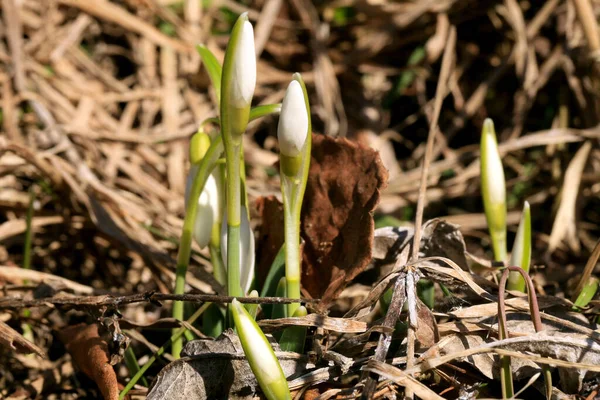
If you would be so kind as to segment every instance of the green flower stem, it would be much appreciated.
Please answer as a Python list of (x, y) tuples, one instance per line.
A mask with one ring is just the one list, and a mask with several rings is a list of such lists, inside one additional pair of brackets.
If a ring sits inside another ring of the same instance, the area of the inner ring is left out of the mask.
[[(176, 341), (181, 339), (181, 337), (187, 330), (187, 328), (183, 327), (174, 330), (169, 340), (161, 346), (139, 370), (120, 393), (119, 399), (122, 400), (138, 381), (153, 364), (166, 350), (171, 344), (175, 344)], [(187, 321), (188, 324), (193, 324), (206, 310), (212, 303), (207, 302), (202, 305)]]
[[(130, 345), (126, 350), (124, 360), (132, 378), (139, 372), (140, 368), (136, 357)], [(144, 376), (141, 376), (141, 382), (143, 386), (148, 387), (148, 383)]]
[(234, 297), (239, 296), (243, 296), (243, 294), (240, 282), (240, 253), (239, 249), (240, 235), (240, 225), (235, 226), (228, 223), (228, 235), (227, 274), (227, 283), (228, 295)]
[(213, 265), (213, 274), (216, 280), (220, 283), (224, 285), (227, 279), (227, 273), (223, 265), (222, 261), (222, 257), (220, 248), (220, 244), (216, 246), (211, 243), (209, 247), (211, 261)]
[[(301, 294), (300, 289), (300, 269), (301, 265), (300, 258), (300, 207), (296, 207), (295, 194), (298, 190), (299, 183), (294, 181), (294, 179), (282, 173), (282, 186), (284, 209), (285, 252), (285, 275), (287, 283), (287, 296), (290, 298), (296, 298), (300, 299)], [(299, 303), (287, 304), (287, 315), (291, 317), (300, 305)]]
[(228, 231), (227, 242), (227, 288), (229, 296), (243, 296), (240, 281), (240, 246), (241, 204), (240, 165), (240, 159), (241, 143), (228, 143), (226, 144), (227, 192), (227, 227)]
[[(191, 254), (192, 234), (196, 217), (198, 205), (198, 201), (192, 201), (188, 203), (178, 252), (177, 261), (175, 289), (174, 294), (183, 294), (185, 291), (185, 278)], [(202, 161), (194, 179), (191, 191), (190, 199), (198, 199), (203, 189), (207, 179), (223, 149), (221, 137), (217, 136), (213, 141), (205, 156)], [(184, 317), (183, 302), (176, 300), (173, 304), (173, 317), (182, 321)], [(175, 358), (179, 358), (179, 355), (183, 346), (182, 338), (179, 338), (173, 342), (172, 353)]]

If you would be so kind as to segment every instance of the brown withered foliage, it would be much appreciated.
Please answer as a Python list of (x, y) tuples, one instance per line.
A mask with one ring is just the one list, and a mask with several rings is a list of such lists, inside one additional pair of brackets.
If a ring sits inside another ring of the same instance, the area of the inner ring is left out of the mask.
[(329, 303), (343, 290), (345, 286), (365, 268), (370, 261), (374, 229), (373, 212), (379, 201), (380, 193), (387, 186), (387, 173), (376, 151), (345, 139), (337, 139), (329, 137), (314, 135), (310, 170), (303, 207), (301, 226), (303, 236), (306, 242), (304, 250), (302, 281), (304, 288), (314, 297), (322, 297), (320, 308), (325, 311)]
[[(343, 138), (334, 138), (313, 134), (313, 145), (310, 169), (302, 210), (301, 223), (301, 235), (305, 242), (303, 254), (302, 286), (311, 297), (322, 298), (318, 308), (323, 311), (336, 298), (351, 280), (364, 270), (371, 258), (374, 228), (373, 211), (377, 205), (381, 191), (386, 187), (387, 171), (383, 166), (377, 152), (362, 145)], [(273, 196), (259, 200), (259, 207), (263, 220), (261, 239), (261, 263), (258, 268), (259, 279), (264, 278), (272, 261), (283, 242), (283, 210), (281, 205)]]
[(59, 332), (59, 338), (65, 345), (68, 351), (71, 355), (76, 365), (88, 376), (96, 382), (105, 400), (116, 400), (119, 396), (119, 389), (116, 374), (109, 360), (108, 343), (99, 335), (99, 326), (95, 324), (88, 325), (84, 323), (67, 327)]

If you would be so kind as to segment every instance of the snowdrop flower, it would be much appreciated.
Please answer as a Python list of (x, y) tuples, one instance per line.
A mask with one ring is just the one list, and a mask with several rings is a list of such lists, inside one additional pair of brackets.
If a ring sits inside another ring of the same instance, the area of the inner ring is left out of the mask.
[(248, 312), (237, 299), (234, 299), (230, 305), (230, 310), (245, 354), (252, 370), (265, 396), (270, 400), (286, 400), (291, 398), (287, 381), (277, 358), (272, 348), (264, 334)]
[[(241, 206), (240, 243), (240, 283), (243, 294), (248, 293), (254, 277), (255, 261), (255, 240), (253, 232), (250, 226), (247, 210), (244, 206)], [(227, 269), (227, 239), (228, 241), (227, 213), (225, 213), (222, 223), (221, 230), (221, 251), (224, 265)]]
[(480, 148), (481, 187), (486, 217), (494, 248), (495, 259), (499, 261), (504, 261), (506, 257), (506, 193), (504, 172), (498, 148), (494, 126), (492, 120), (488, 118), (484, 122), (481, 139)]
[[(195, 240), (202, 249), (209, 244), (211, 236), (213, 224), (218, 217), (220, 212), (219, 192), (216, 180), (213, 175), (209, 175), (202, 192), (198, 200), (198, 206), (196, 218), (194, 223), (193, 236)], [(189, 201), (190, 193), (193, 183), (193, 181), (199, 167), (198, 165), (192, 165), (186, 181), (185, 198), (186, 209)]]
[(308, 114), (303, 90), (300, 84), (297, 80), (292, 80), (287, 89), (283, 101), (278, 126), (278, 138), (280, 150), (282, 154), (288, 157), (296, 157), (300, 154), (305, 143), (308, 133)]
[(232, 31), (232, 36), (228, 45), (227, 54), (232, 57), (229, 71), (224, 71), (223, 79), (231, 79), (229, 87), (229, 103), (234, 107), (241, 109), (249, 107), (252, 99), (256, 84), (256, 58), (254, 40), (254, 34), (252, 25), (248, 20), (247, 13), (243, 13), (238, 19)]

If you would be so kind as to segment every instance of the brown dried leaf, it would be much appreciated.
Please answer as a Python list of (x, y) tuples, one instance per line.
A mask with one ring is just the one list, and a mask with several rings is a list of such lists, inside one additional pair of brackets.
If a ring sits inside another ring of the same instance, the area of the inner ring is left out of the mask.
[(305, 242), (302, 284), (311, 296), (323, 298), (318, 308), (325, 310), (330, 302), (338, 296), (347, 284), (363, 270), (370, 263), (374, 231), (374, 224), (372, 213), (379, 200), (380, 192), (387, 184), (387, 172), (383, 166), (377, 152), (345, 139), (337, 139), (319, 135), (313, 135), (313, 146), (310, 170), (303, 207), (301, 228)]
[(371, 360), (365, 369), (367, 371), (375, 373), (385, 378), (393, 381), (399, 385), (410, 389), (420, 398), (424, 400), (441, 400), (444, 398), (436, 394), (432, 389), (431, 389), (411, 376), (405, 373), (401, 370), (387, 363)]
[[(342, 291), (370, 262), (374, 231), (373, 211), (379, 200), (380, 192), (387, 184), (387, 173), (376, 151), (345, 139), (338, 139), (314, 134), (311, 163), (302, 211), (301, 234), (304, 240), (302, 286), (314, 298), (323, 298), (318, 308), (324, 310)], [(283, 211), (281, 203), (273, 197), (259, 199), (258, 210), (263, 220), (260, 237), (260, 262), (257, 268), (257, 278), (259, 282), (263, 281), (276, 254), (283, 242)]]
[(289, 326), (294, 326), (317, 327), (330, 331), (345, 333), (362, 333), (367, 331), (367, 323), (362, 321), (357, 321), (346, 318), (335, 318), (317, 314), (310, 314), (304, 317), (285, 318), (262, 320), (258, 322), (259, 326), (266, 332), (271, 330), (280, 329)]
[(67, 327), (59, 332), (59, 337), (66, 347), (78, 367), (88, 376), (95, 381), (106, 400), (117, 400), (119, 395), (118, 383), (116, 375), (109, 361), (108, 343), (100, 337), (97, 324), (87, 325), (82, 323), (74, 326)]
[(428, 348), (434, 345), (439, 341), (439, 336), (438, 329), (435, 317), (430, 309), (419, 299), (417, 299), (417, 312), (418, 322), (416, 330), (416, 337), (421, 347)]
[[(232, 399), (253, 399), (260, 389), (241, 346), (238, 336), (234, 334), (232, 330), (227, 330), (215, 340), (195, 340), (187, 343), (182, 352), (182, 357), (163, 368), (154, 381), (146, 399), (151, 400), (164, 399), (177, 400), (197, 399), (202, 400), (227, 398)], [(289, 352), (281, 352), (277, 343), (273, 341), (271, 343), (286, 377), (303, 373), (309, 368), (314, 368), (313, 364), (308, 364), (305, 357)]]
[(260, 229), (258, 243), (259, 241), (256, 270), (256, 280), (262, 285), (266, 278), (271, 265), (284, 241), (284, 221), (283, 206), (281, 202), (272, 195), (267, 197), (262, 197), (257, 200), (257, 210), (262, 219), (262, 223)]
[(19, 333), (6, 324), (0, 320), (0, 345), (3, 345), (11, 349), (15, 350), (19, 353), (28, 354), (35, 353), (41, 357), (45, 358), (45, 354), (43, 350), (34, 344), (27, 340)]

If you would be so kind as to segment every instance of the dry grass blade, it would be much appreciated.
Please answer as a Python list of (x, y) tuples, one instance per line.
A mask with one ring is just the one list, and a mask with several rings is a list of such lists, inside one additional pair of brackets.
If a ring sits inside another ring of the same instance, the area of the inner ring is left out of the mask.
[(364, 369), (390, 380), (394, 382), (408, 390), (408, 389), (418, 397), (424, 400), (440, 400), (444, 398), (438, 395), (425, 385), (401, 370), (391, 365), (381, 362), (375, 360), (371, 360)]
[(573, 2), (576, 7), (578, 16), (580, 20), (584, 30), (588, 44), (593, 56), (597, 57), (600, 50), (600, 34), (597, 21), (594, 17), (594, 10), (592, 6), (592, 2), (589, 0), (574, 0)]
[(339, 318), (329, 317), (318, 314), (310, 314), (304, 317), (284, 318), (263, 320), (259, 321), (259, 326), (266, 331), (269, 329), (279, 329), (288, 326), (295, 326), (318, 327), (330, 331), (344, 333), (362, 333), (367, 331), (367, 322), (357, 321), (345, 318)]
[(46, 356), (45, 352), (40, 348), (26, 339), (19, 333), (4, 323), (5, 322), (0, 321), (0, 344), (6, 347), (19, 353), (29, 354), (34, 353), (41, 357), (45, 358)]
[[(141, 303), (147, 302), (156, 304), (161, 301), (183, 301), (197, 303), (230, 303), (235, 297), (240, 303), (247, 304), (291, 304), (299, 301), (296, 299), (277, 297), (236, 297), (216, 295), (200, 294), (185, 294), (181, 295), (148, 292), (136, 294), (119, 296), (113, 295), (87, 296), (58, 296), (38, 299), (26, 300), (18, 298), (4, 297), (0, 298), (0, 309), (16, 309), (36, 307), (43, 307), (51, 305), (62, 305), (77, 308), (86, 309), (91, 306), (98, 307), (110, 306), (117, 307), (128, 304)], [(321, 299), (302, 299), (301, 303), (318, 303)]]
[(579, 190), (582, 176), (592, 145), (589, 141), (584, 143), (574, 156), (565, 172), (559, 207), (554, 221), (549, 241), (549, 246), (548, 251), (551, 253), (557, 248), (562, 240), (566, 239), (571, 249), (579, 253), (579, 241), (576, 226), (576, 201), (579, 194)]
[(121, 7), (105, 0), (100, 0), (92, 2), (81, 0), (59, 0), (58, 2), (65, 5), (77, 8), (87, 13), (112, 22), (119, 25), (128, 30), (136, 32), (144, 36), (158, 45), (166, 46), (185, 53), (194, 51), (193, 46), (167, 36), (152, 26), (129, 13)]
[[(28, 280), (31, 283), (43, 283), (51, 285), (57, 289), (64, 288), (80, 294), (92, 294), (94, 290), (92, 287), (81, 284), (62, 277), (47, 273), (18, 267), (0, 266), (0, 278), (5, 281), (17, 284)], [(2, 298), (1, 302), (6, 298)]]
[[(474, 348), (441, 356), (424, 357), (413, 369), (405, 371), (405, 373), (415, 373), (424, 372), (440, 366), (454, 360), (460, 359), (474, 355), (492, 352), (501, 355), (505, 355), (544, 364), (554, 365), (567, 368), (572, 368), (600, 372), (600, 344), (592, 339), (541, 335), (536, 335), (500, 340)], [(538, 353), (533, 355), (530, 353)]]
[(585, 266), (579, 282), (573, 293), (571, 300), (575, 301), (579, 295), (583, 287), (587, 282), (593, 272), (595, 267), (597, 264), (600, 257), (600, 239), (596, 244)]

